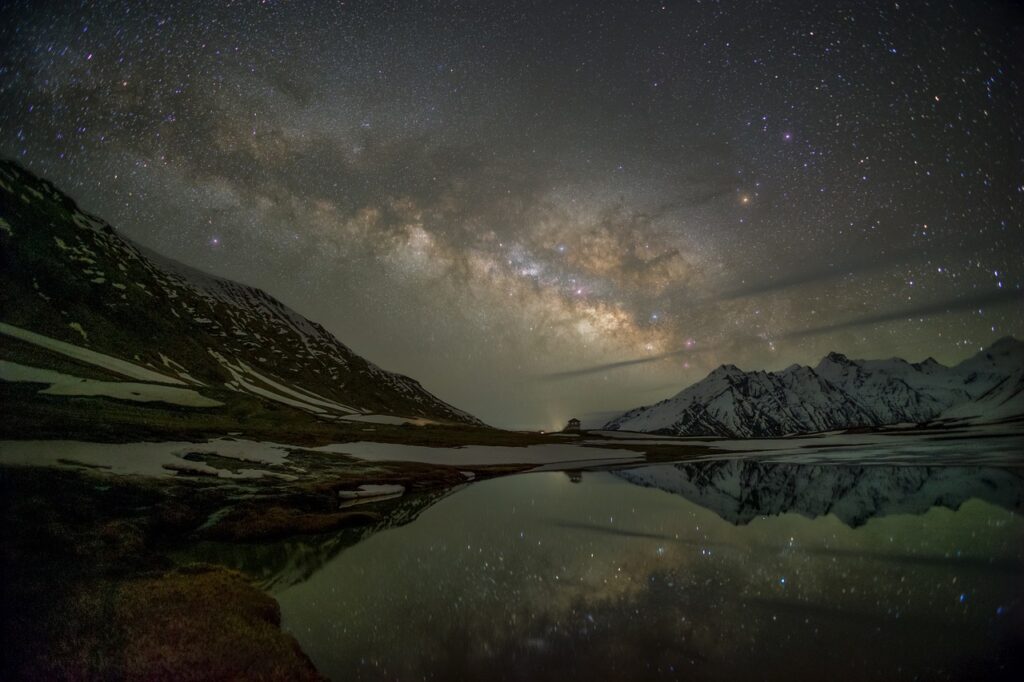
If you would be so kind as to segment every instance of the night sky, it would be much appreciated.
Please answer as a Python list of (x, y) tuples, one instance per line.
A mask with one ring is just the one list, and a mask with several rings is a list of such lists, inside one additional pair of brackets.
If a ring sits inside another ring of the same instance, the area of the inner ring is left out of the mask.
[(725, 361), (749, 370), (813, 363), (831, 349), (856, 357), (900, 356), (954, 363), (1005, 334), (1024, 336), (1024, 121), (1021, 82), (1024, 11), (1010, 2), (514, 2), (131, 2), (3, 2), (0, 6), (0, 153), (51, 179), (130, 238), (196, 267), (263, 288), (387, 369), (409, 373), (442, 398), (498, 426), (551, 428), (574, 416), (627, 409), (671, 395)]

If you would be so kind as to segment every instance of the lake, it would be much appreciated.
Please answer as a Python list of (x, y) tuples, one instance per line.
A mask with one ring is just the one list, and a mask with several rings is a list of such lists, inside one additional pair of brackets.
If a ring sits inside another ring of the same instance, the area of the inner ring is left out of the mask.
[(295, 542), (272, 550), (274, 568), (262, 577), (281, 604), (284, 628), (294, 634), (320, 671), (333, 679), (401, 680), (506, 679), (915, 679), (1012, 678), (1021, 667), (1024, 644), (1024, 471), (1017, 468), (825, 465), (729, 460), (604, 471), (531, 473), (472, 483), (446, 495), (409, 500), (374, 532), (312, 546)]

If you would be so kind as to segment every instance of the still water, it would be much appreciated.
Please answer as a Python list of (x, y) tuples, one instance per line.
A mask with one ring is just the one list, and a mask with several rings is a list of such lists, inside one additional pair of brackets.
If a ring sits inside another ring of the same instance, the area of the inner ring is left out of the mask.
[(1024, 644), (1024, 479), (1022, 470), (956, 467), (810, 466), (746, 462), (654, 466), (617, 472), (535, 473), (479, 482), (427, 503), (411, 501), (415, 512), (343, 549), (319, 553), (321, 561), (286, 580), (270, 579), (282, 608), (284, 628), (294, 634), (320, 670), (333, 679), (457, 680), (740, 679), (1020, 679)]

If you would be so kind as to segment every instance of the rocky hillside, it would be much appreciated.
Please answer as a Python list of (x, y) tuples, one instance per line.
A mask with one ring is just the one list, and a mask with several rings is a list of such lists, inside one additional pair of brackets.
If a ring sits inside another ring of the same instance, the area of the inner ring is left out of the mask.
[(930, 358), (922, 363), (910, 363), (898, 358), (883, 360), (852, 360), (841, 354), (831, 352), (815, 368), (795, 365), (778, 372), (745, 372), (732, 365), (724, 365), (671, 398), (652, 405), (631, 410), (607, 423), (606, 429), (678, 435), (706, 435), (730, 437), (771, 437), (840, 429), (947, 420), (1002, 420), (1024, 416), (1024, 342), (1008, 337), (954, 367), (947, 367)]
[[(99, 218), (87, 214), (55, 186), (11, 162), (0, 162), (0, 335), (4, 352), (1, 378), (10, 381), (34, 380), (52, 384), (50, 391), (157, 400), (200, 406), (218, 403), (195, 398), (211, 386), (294, 407), (326, 419), (371, 414), (477, 424), (477, 419), (435, 397), (413, 379), (383, 370), (352, 351), (321, 326), (305, 318), (257, 288), (205, 274), (136, 246)], [(52, 356), (92, 368), (78, 381), (52, 370), (68, 371), (63, 361), (58, 368), (46, 360)], [(111, 379), (134, 379), (141, 388), (128, 391)]]

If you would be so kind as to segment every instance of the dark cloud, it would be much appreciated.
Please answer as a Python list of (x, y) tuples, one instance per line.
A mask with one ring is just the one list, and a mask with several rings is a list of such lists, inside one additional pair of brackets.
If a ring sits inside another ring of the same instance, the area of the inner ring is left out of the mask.
[(904, 250), (860, 256), (847, 256), (839, 262), (823, 262), (790, 269), (779, 276), (745, 283), (740, 286), (729, 289), (714, 297), (717, 302), (756, 296), (764, 296), (795, 287), (816, 285), (846, 277), (869, 275), (890, 269), (894, 266), (911, 266), (922, 257), (919, 252)]
[(784, 339), (798, 339), (895, 321), (980, 310), (984, 308), (1007, 305), (1013, 303), (1024, 304), (1024, 294), (1021, 290), (997, 289), (964, 297), (930, 302), (895, 310), (875, 313), (842, 321), (789, 332), (779, 336)]
[(659, 362), (667, 359), (694, 354), (694, 350), (681, 350), (661, 354), (608, 363), (547, 374), (543, 378), (547, 380), (559, 380), (576, 378), (637, 365)]

